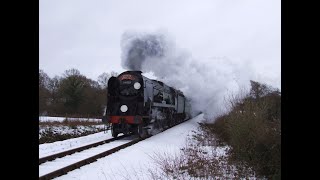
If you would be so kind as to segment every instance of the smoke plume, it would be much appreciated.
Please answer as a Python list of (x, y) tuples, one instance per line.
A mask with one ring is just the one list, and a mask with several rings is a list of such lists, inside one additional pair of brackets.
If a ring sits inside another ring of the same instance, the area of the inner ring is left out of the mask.
[(250, 64), (244, 64), (234, 63), (230, 60), (226, 58), (210, 58), (209, 61), (201, 63), (195, 60), (189, 52), (178, 48), (168, 34), (164, 33), (145, 33), (127, 32), (123, 34), (121, 43), (122, 53), (122, 65), (125, 69), (132, 70), (140, 70), (145, 73), (151, 72), (161, 81), (173, 87), (182, 91), (191, 101), (194, 114), (200, 112), (205, 113), (206, 118), (212, 119), (218, 115), (228, 110), (224, 104), (226, 98), (230, 93), (235, 94), (242, 88), (248, 87), (250, 78), (252, 76)]

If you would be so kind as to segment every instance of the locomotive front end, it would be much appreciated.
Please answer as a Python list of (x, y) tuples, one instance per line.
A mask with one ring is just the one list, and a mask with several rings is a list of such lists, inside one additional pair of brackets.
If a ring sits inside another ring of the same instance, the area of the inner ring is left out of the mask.
[(113, 77), (109, 79), (108, 84), (108, 99), (106, 115), (107, 121), (112, 124), (111, 128), (113, 137), (117, 137), (118, 133), (122, 133), (126, 134), (137, 131), (138, 127), (142, 122), (144, 110), (144, 95), (143, 88), (144, 86), (141, 71), (127, 71), (122, 73), (117, 77)]

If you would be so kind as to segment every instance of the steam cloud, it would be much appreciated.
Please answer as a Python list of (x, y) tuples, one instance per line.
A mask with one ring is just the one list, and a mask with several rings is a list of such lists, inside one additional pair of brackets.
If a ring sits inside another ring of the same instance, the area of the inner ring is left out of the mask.
[(155, 34), (144, 34), (142, 35), (126, 33), (122, 36), (122, 47), (123, 53), (122, 62), (122, 66), (130, 70), (142, 70), (142, 66), (146, 59), (154, 58), (156, 57), (161, 58), (165, 56), (165, 51), (166, 43), (163, 36)]
[(226, 58), (213, 58), (209, 60), (212, 62), (200, 63), (193, 59), (192, 55), (184, 50), (178, 48), (167, 33), (145, 33), (127, 32), (123, 34), (121, 42), (122, 54), (122, 65), (125, 69), (132, 70), (140, 70), (145, 73), (151, 72), (161, 81), (171, 86), (184, 92), (184, 93), (191, 101), (194, 114), (200, 112), (204, 112), (206, 118), (211, 119), (228, 110), (224, 104), (224, 99), (231, 93), (237, 93), (242, 88), (247, 88), (249, 85), (249, 81), (252, 76), (252, 72), (249, 64), (244, 64), (234, 63)]

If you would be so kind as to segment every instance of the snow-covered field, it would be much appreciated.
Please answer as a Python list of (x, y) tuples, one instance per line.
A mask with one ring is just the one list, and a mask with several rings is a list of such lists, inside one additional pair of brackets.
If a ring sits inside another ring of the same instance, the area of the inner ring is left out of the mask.
[[(83, 180), (90, 179), (94, 180), (103, 179), (150, 179), (150, 170), (156, 171), (159, 167), (152, 158), (157, 154), (179, 154), (181, 153), (180, 149), (185, 146), (187, 137), (193, 133), (198, 127), (198, 123), (204, 119), (202, 114), (181, 124), (149, 138), (145, 140), (126, 148), (108, 156), (97, 160), (97, 162), (92, 163), (70, 172), (68, 174), (55, 178), (60, 180), (71, 179), (78, 179)], [(83, 145), (89, 142), (103, 140), (101, 139), (110, 137), (109, 131), (108, 134), (98, 133), (94, 135), (90, 135), (85, 137), (77, 138), (45, 145), (40, 145), (39, 149), (41, 156), (66, 149), (72, 147)]]
[(61, 122), (67, 119), (69, 122), (69, 120), (71, 121), (75, 120), (84, 121), (88, 121), (99, 122), (103, 121), (101, 119), (93, 118), (73, 118), (67, 117), (69, 118), (63, 117), (57, 117), (43, 116), (39, 116), (39, 120), (40, 122), (55, 121)]

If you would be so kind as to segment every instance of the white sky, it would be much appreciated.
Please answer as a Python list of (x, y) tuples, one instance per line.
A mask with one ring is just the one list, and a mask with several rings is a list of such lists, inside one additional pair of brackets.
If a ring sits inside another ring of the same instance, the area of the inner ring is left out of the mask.
[(40, 32), (39, 37), (40, 53), (39, 68), (44, 70), (49, 76), (60, 75), (67, 69), (75, 68), (88, 77), (96, 80), (101, 73), (114, 71), (121, 72), (125, 70), (121, 66), (121, 53), (120, 42), (122, 34), (129, 30), (145, 32), (164, 30), (174, 38), (177, 46), (187, 50), (197, 60), (204, 63), (210, 63), (210, 58), (225, 57), (236, 62), (249, 61), (259, 75), (264, 76), (271, 84), (280, 88), (281, 74), (281, 0), (275, 0), (163, 0), (159, 1), (149, 0), (121, 0), (40, 0), (39, 15)]

